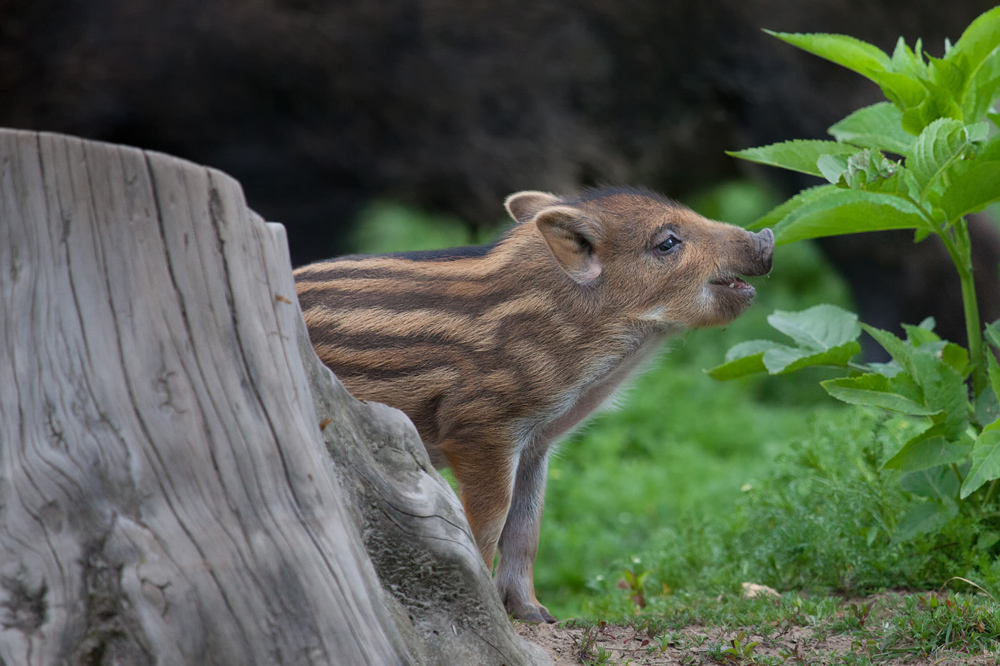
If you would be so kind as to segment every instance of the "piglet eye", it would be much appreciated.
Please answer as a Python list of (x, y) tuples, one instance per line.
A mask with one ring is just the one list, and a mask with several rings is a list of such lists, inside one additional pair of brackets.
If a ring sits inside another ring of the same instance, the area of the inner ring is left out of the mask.
[(669, 236), (657, 246), (657, 250), (664, 253), (669, 252), (681, 244), (681, 240), (673, 236)]

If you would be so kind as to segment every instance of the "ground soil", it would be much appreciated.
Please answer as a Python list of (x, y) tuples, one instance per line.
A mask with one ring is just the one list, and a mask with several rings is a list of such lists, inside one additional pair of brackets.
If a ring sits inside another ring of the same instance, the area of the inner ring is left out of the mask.
[[(608, 664), (630, 664), (634, 666), (713, 664), (733, 664), (776, 663), (794, 665), (816, 665), (858, 663), (857, 659), (866, 653), (866, 647), (849, 634), (820, 634), (809, 628), (797, 627), (766, 637), (747, 633), (741, 640), (742, 644), (760, 642), (752, 651), (752, 658), (717, 657), (719, 650), (731, 647), (733, 638), (740, 634), (740, 630), (725, 630), (715, 627), (692, 626), (670, 633), (668, 640), (649, 640), (646, 635), (628, 626), (607, 625), (590, 634), (596, 639), (588, 647), (584, 628), (570, 621), (551, 625), (514, 623), (520, 636), (543, 647), (557, 665), (597, 663), (598, 648), (603, 648), (611, 658)], [(997, 665), (1000, 661), (998, 654), (971, 654), (955, 651), (948, 651), (923, 656), (911, 654), (894, 658), (870, 655), (874, 664), (921, 666)], [(585, 661), (581, 658), (583, 648), (589, 649), (589, 658)]]

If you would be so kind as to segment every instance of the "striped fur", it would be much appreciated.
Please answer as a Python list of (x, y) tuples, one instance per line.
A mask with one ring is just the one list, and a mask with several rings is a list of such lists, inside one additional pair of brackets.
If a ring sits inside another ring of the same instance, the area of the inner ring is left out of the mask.
[(547, 452), (551, 443), (566, 434), (609, 398), (650, 357), (662, 339), (683, 329), (723, 324), (738, 316), (751, 302), (754, 289), (735, 276), (764, 274), (770, 270), (773, 238), (769, 231), (756, 234), (706, 219), (653, 193), (618, 188), (592, 191), (573, 199), (533, 191), (510, 196), (506, 206), (517, 223), (497, 244), (432, 252), (346, 257), (305, 266), (295, 272), (299, 299), (316, 353), (357, 398), (385, 403), (403, 410), (415, 424), (435, 465), (452, 467), (461, 484), (463, 504), (485, 562), (491, 567), (498, 543), (501, 556), (495, 580), (509, 612), (528, 621), (553, 620), (535, 596), (531, 577), (544, 491)]

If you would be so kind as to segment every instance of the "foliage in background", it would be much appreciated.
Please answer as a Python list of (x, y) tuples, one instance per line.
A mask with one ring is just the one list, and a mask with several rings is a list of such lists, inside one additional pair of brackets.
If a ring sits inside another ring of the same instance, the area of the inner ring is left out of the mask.
[[(833, 366), (848, 369), (849, 375), (821, 383), (831, 396), (851, 404), (873, 406), (910, 416), (915, 432), (881, 466), (901, 472), (900, 487), (924, 500), (908, 510), (893, 534), (897, 541), (939, 531), (961, 516), (1000, 529), (996, 500), (1000, 470), (1000, 369), (992, 354), (986, 354), (973, 281), (970, 238), (964, 216), (1000, 200), (1000, 137), (987, 121), (1000, 122), (992, 107), (1000, 92), (1000, 6), (978, 17), (954, 45), (946, 43), (943, 59), (924, 54), (919, 40), (912, 51), (901, 37), (891, 57), (870, 44), (842, 35), (773, 33), (778, 38), (862, 74), (879, 85), (889, 100), (855, 112), (829, 129), (837, 141), (792, 141), (733, 153), (736, 157), (825, 177), (830, 183), (803, 191), (761, 218), (754, 226), (773, 226), (778, 244), (825, 236), (892, 229), (914, 229), (918, 243), (933, 234), (945, 245), (960, 277), (969, 344), (968, 350), (933, 334), (933, 320), (905, 326), (906, 339), (858, 322), (856, 315), (826, 304), (800, 312), (776, 311), (767, 321), (790, 338), (793, 344), (754, 339), (731, 348), (724, 363), (708, 372), (716, 379), (730, 379), (754, 373), (786, 374), (809, 366)], [(853, 363), (862, 328), (891, 355), (892, 363)], [(987, 327), (987, 337), (1000, 348), (1000, 327)], [(971, 375), (972, 399), (965, 382)]]
[(388, 202), (377, 202), (364, 209), (357, 221), (350, 243), (359, 253), (372, 254), (406, 251), (418, 251), (487, 243), (499, 236), (500, 228), (481, 230), (474, 229), (456, 218), (434, 214), (424, 213)]

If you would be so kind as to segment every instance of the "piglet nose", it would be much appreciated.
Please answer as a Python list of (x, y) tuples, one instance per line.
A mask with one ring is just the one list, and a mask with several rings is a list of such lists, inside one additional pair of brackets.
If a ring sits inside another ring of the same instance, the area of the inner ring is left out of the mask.
[(757, 233), (748, 232), (756, 245), (759, 255), (758, 261), (760, 262), (760, 274), (765, 274), (770, 272), (773, 261), (773, 254), (775, 239), (773, 230), (766, 228)]
[(766, 228), (759, 232), (751, 234), (762, 254), (767, 254), (769, 255), (773, 253), (775, 239), (773, 231), (769, 228)]

